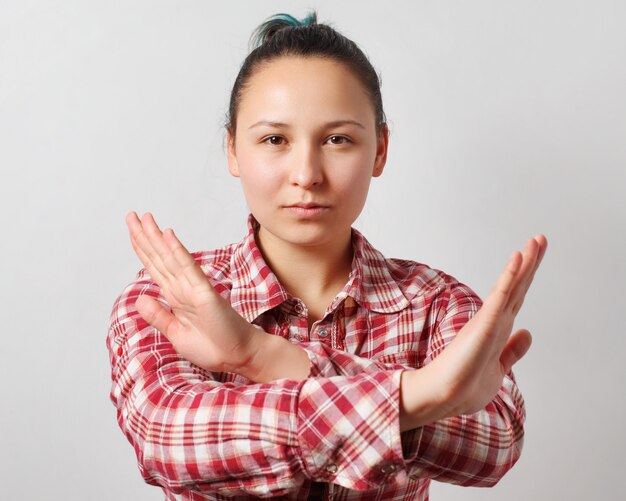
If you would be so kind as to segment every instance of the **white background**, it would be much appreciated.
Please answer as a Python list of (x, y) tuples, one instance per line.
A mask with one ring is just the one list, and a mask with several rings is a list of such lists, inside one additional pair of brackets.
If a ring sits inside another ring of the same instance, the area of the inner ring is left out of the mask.
[(515, 370), (528, 411), (525, 450), (516, 467), (492, 490), (432, 484), (432, 500), (549, 500), (624, 499), (621, 487), (626, 461), (625, 323), (626, 317), (626, 3), (619, 1), (310, 1), (50, 1), (0, 1), (0, 302), (2, 309), (0, 474), (3, 500), (162, 500), (161, 489), (143, 484), (132, 449), (118, 427), (109, 397), (110, 381), (105, 339), (112, 302), (141, 266), (129, 243), (123, 217), (129, 210), (152, 211), (162, 226), (173, 226), (191, 250), (209, 249), (239, 240), (244, 234), (247, 209), (237, 180), (228, 175), (223, 147), (223, 124), (230, 91), (253, 29), (269, 15), (285, 11), (300, 17), (317, 7), (320, 21), (327, 21), (360, 44), (382, 76), (384, 101), (392, 131), (389, 160), (383, 177), (374, 180), (367, 205), (356, 225), (387, 256), (418, 260), (456, 276), (484, 297), (510, 253), (539, 231), (549, 236), (549, 250), (516, 324), (532, 331), (535, 345)]

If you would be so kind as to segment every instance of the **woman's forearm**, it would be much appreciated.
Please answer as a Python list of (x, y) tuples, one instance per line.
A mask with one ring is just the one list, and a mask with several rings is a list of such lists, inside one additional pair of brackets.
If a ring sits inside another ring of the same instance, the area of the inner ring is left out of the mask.
[[(310, 362), (306, 351), (297, 345), (279, 336), (265, 334), (260, 340), (259, 347), (250, 365), (242, 374), (257, 383), (265, 383), (284, 378), (300, 381), (310, 377)], [(443, 404), (437, 402), (436, 384), (432, 381), (428, 381), (429, 371), (422, 369), (405, 370), (402, 374), (400, 386), (400, 430), (405, 431), (419, 427), (444, 417)]]

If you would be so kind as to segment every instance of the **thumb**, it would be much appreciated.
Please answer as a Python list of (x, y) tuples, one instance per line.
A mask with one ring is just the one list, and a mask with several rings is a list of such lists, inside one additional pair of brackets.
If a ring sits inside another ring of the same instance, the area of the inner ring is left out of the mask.
[(178, 329), (178, 322), (175, 316), (159, 302), (150, 296), (143, 294), (136, 299), (136, 306), (137, 310), (144, 320), (161, 332), (172, 342), (172, 338)]
[(517, 362), (526, 354), (530, 347), (532, 342), (532, 338), (530, 332), (525, 329), (520, 329), (510, 336), (504, 348), (500, 357), (500, 362), (505, 373), (508, 373), (513, 365)]

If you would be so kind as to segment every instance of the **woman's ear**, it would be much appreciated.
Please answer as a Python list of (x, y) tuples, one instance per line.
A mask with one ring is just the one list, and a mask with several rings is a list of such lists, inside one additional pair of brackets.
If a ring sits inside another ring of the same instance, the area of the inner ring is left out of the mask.
[(237, 162), (235, 148), (235, 140), (230, 130), (227, 133), (228, 167), (230, 174), (235, 177), (239, 177), (238, 163)]
[(377, 134), (377, 147), (375, 161), (372, 176), (377, 177), (381, 175), (384, 169), (386, 163), (387, 157), (389, 135), (389, 131), (386, 123), (381, 125), (379, 132)]

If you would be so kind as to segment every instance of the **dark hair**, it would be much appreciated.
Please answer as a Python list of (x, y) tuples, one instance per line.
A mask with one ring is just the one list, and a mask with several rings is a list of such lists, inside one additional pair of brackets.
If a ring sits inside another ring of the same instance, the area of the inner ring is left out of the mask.
[(362, 83), (370, 96), (375, 115), (377, 130), (381, 128), (386, 122), (380, 89), (381, 79), (366, 56), (355, 43), (328, 25), (317, 23), (317, 15), (314, 11), (301, 21), (288, 14), (277, 14), (269, 18), (254, 31), (250, 39), (251, 51), (244, 61), (241, 67), (232, 89), (226, 127), (235, 136), (237, 113), (243, 90), (256, 69), (263, 64), (284, 56), (319, 57), (333, 59), (346, 65)]

